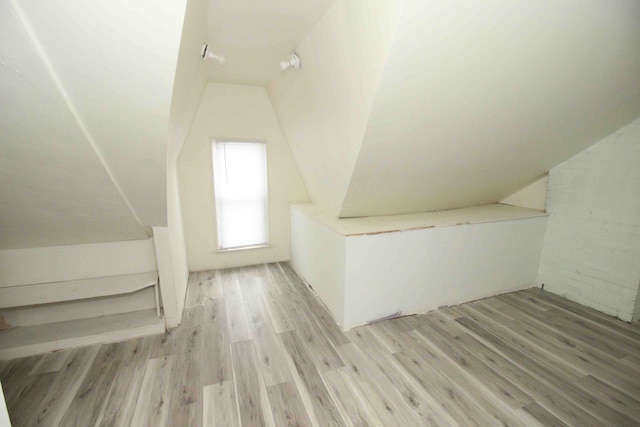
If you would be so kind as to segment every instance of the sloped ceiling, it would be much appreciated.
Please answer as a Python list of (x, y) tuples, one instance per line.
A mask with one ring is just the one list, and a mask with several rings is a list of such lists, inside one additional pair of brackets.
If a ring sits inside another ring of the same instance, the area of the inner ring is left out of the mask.
[(335, 0), (314, 0), (310, 1), (290, 0), (208, 0), (207, 33), (209, 45), (214, 52), (226, 56), (226, 62), (223, 67), (212, 61), (206, 62), (209, 81), (253, 85), (264, 85), (283, 74), (279, 67), (280, 62), (287, 59), (303, 37), (309, 32)]
[(0, 2), (0, 179), (0, 248), (19, 248), (134, 239), (148, 237), (146, 225), (166, 225), (166, 150), (171, 96), (185, 5), (184, 1), (93, 2), (20, 0)]
[(440, 210), (496, 202), (535, 180), (551, 168), (621, 127), (640, 115), (640, 2), (629, 0), (602, 0), (589, 2), (541, 0), (531, 2), (495, 1), (491, 2), (407, 0), (371, 111), (358, 157), (340, 213), (344, 217)]
[[(269, 83), (269, 92), (313, 200), (335, 215), (344, 217), (407, 213), (455, 208), (496, 202), (535, 181), (551, 168), (640, 116), (640, 2), (632, 0), (560, 1), (515, 2), (507, 0), (480, 2), (469, 0), (439, 1), (408, 0), (394, 2), (402, 7), (388, 50), (382, 44), (366, 48), (383, 58), (383, 70), (373, 91), (363, 91), (359, 81), (369, 81), (370, 76), (360, 72), (360, 80), (337, 91), (325, 84), (322, 69), (332, 67), (338, 76), (351, 76), (352, 70), (361, 70), (369, 57), (354, 49), (350, 40), (362, 33), (335, 33), (336, 21), (356, 19), (351, 12), (338, 16), (337, 10), (360, 2), (338, 1), (301, 44), (303, 67), (298, 73), (289, 73)], [(330, 133), (343, 123), (364, 114), (365, 118), (360, 140), (352, 140), (356, 133)], [(383, 0), (364, 3), (358, 16), (377, 17)], [(353, 102), (354, 96), (374, 93), (370, 104)], [(379, 19), (373, 23), (381, 28), (390, 25)], [(349, 167), (335, 173), (333, 164)], [(341, 62), (345, 54), (352, 63)]]

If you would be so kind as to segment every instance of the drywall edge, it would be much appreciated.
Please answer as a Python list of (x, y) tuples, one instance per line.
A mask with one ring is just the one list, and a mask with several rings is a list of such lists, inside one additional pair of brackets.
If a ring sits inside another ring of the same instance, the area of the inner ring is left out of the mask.
[(291, 266), (298, 275), (311, 286), (329, 310), (338, 324), (342, 326), (344, 322), (345, 266), (345, 237), (338, 234), (332, 230), (306, 215), (294, 206), (291, 206)]

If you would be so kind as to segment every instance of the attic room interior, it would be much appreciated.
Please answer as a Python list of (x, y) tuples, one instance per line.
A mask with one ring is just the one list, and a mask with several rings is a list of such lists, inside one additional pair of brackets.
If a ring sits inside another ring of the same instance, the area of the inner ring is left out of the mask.
[(107, 2), (8, 0), (0, 3), (0, 149), (0, 426), (640, 426), (640, 2), (633, 0), (554, 1), (386, 0), (119, 0)]

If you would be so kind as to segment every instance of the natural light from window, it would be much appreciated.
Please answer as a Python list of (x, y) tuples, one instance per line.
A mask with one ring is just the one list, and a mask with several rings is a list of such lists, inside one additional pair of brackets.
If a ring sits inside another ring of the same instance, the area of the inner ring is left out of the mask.
[(237, 249), (268, 245), (268, 208), (266, 150), (265, 142), (226, 141), (216, 140), (213, 144), (213, 175), (215, 190), (218, 245), (220, 250)]

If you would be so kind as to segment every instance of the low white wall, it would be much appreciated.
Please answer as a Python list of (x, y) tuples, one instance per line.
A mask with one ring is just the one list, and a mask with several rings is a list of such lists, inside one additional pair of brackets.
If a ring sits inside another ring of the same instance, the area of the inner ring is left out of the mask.
[(344, 321), (345, 238), (329, 228), (292, 207), (291, 212), (291, 264), (296, 273), (312, 286), (314, 290), (329, 309), (338, 324), (343, 325)]
[[(547, 218), (541, 214), (532, 217), (457, 225), (386, 232), (375, 231), (371, 234), (345, 235), (326, 224), (326, 218), (309, 208), (293, 206), (291, 210), (292, 266), (303, 279), (310, 284), (332, 313), (336, 321), (346, 330), (396, 313), (409, 314), (430, 310), (446, 305), (453, 305), (533, 286), (535, 281)], [(476, 210), (470, 209), (470, 216)]]
[[(115, 275), (131, 274), (157, 270), (155, 247), (152, 239), (37, 248), (0, 250), (0, 285), (5, 287), (73, 280)], [(3, 310), (0, 314), (4, 316), (7, 323), (13, 326), (24, 326), (150, 309), (155, 307), (155, 297), (153, 289), (146, 289), (130, 295), (18, 308)]]
[(346, 243), (346, 282), (344, 327), (348, 329), (399, 312), (406, 314), (436, 309), (442, 306), (459, 304), (477, 299), (533, 286), (546, 225), (546, 217), (531, 218), (369, 235), (348, 237)]

